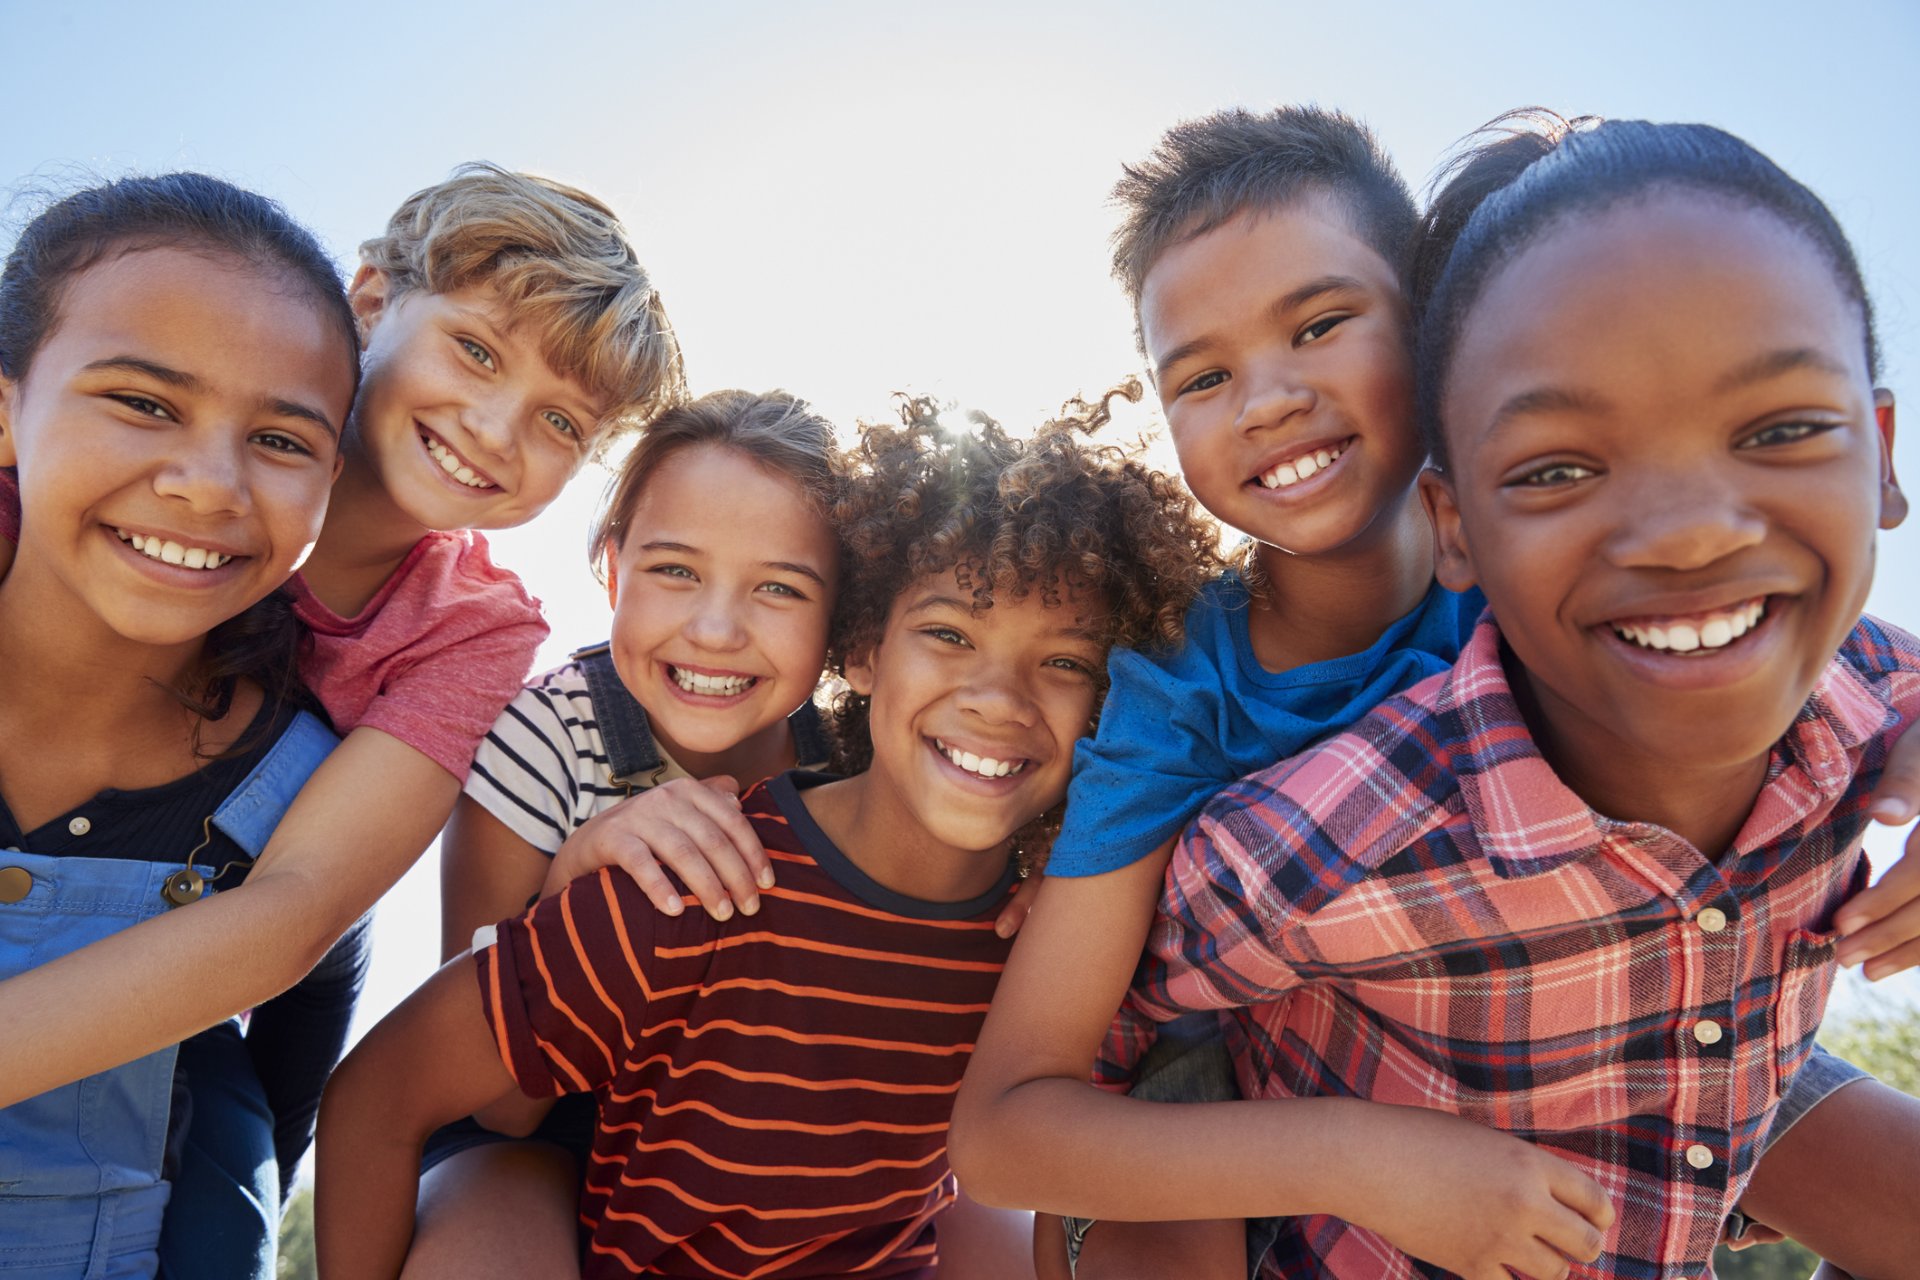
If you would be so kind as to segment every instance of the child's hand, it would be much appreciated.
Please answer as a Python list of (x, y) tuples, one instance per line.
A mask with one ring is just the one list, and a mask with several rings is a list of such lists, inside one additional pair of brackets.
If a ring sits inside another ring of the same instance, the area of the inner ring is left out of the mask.
[(1567, 1275), (1567, 1260), (1593, 1262), (1616, 1215), (1601, 1186), (1569, 1162), (1519, 1138), (1443, 1112), (1395, 1107), (1389, 1144), (1369, 1143), (1379, 1160), (1380, 1181), (1367, 1191), (1368, 1211), (1343, 1215), (1376, 1231), (1405, 1252), (1472, 1280), (1510, 1280), (1510, 1271), (1542, 1279)]
[(703, 780), (675, 779), (627, 798), (584, 823), (557, 851), (542, 892), (550, 896), (578, 877), (610, 865), (619, 866), (638, 884), (659, 911), (678, 916), (685, 905), (660, 867), (669, 866), (714, 919), (729, 919), (736, 908), (749, 916), (759, 909), (759, 890), (774, 885), (771, 861), (739, 807), (737, 782), (729, 776)]
[(1033, 873), (1025, 879), (997, 918), (995, 924), (995, 933), (1002, 938), (1009, 938), (1015, 935), (1027, 918), (1044, 875), (1040, 873)]
[[(1903, 855), (1878, 882), (1844, 904), (1836, 916), (1836, 926), (1843, 936), (1835, 954), (1843, 966), (1865, 962), (1864, 977), (1876, 981), (1920, 963), (1920, 825), (1908, 834)], [(1894, 827), (1910, 821), (1920, 812), (1920, 734), (1907, 733), (1894, 743), (1868, 812), (1876, 820)]]

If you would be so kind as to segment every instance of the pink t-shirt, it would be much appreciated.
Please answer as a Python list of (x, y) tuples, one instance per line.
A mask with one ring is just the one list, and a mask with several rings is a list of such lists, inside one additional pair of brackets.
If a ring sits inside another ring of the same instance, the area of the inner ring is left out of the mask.
[(464, 783), (478, 744), (522, 685), (548, 630), (536, 602), (513, 573), (493, 565), (479, 532), (431, 532), (414, 547), (357, 618), (342, 618), (316, 599), (299, 574), (288, 583), (297, 614), (312, 633), (301, 660), (302, 675), (342, 735), (361, 725), (378, 728), (428, 756)]
[[(429, 757), (464, 783), (477, 747), (522, 684), (548, 631), (537, 604), (513, 573), (493, 565), (481, 534), (430, 532), (411, 551), (356, 619), (343, 619), (317, 600), (297, 573), (286, 588), (311, 635), (301, 655), (301, 675), (343, 736), (361, 724), (380, 729)], [(21, 531), (17, 475), (0, 467), (0, 538), (16, 544)]]

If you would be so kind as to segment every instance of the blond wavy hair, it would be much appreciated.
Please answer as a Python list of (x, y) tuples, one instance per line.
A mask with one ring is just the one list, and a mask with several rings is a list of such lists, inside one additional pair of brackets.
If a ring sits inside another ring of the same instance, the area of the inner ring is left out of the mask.
[(559, 373), (580, 382), (606, 409), (597, 445), (644, 426), (687, 397), (682, 354), (658, 292), (639, 261), (616, 214), (592, 195), (551, 180), (476, 161), (459, 167), (449, 179), (409, 196), (392, 216), (384, 234), (360, 245), (361, 261), (387, 275), (393, 299), (419, 289), (441, 294), (480, 284), (492, 286), (516, 328), (533, 334), (544, 358)]

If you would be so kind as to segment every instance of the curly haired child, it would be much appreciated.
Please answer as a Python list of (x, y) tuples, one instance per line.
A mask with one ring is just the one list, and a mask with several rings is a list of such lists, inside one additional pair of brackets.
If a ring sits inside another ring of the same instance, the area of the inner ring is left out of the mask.
[(843, 775), (784, 773), (745, 795), (742, 809), (781, 870), (756, 915), (658, 914), (628, 876), (604, 869), (507, 924), (471, 960), (452, 963), (383, 1022), (341, 1066), (323, 1112), (318, 1210), (322, 1269), (327, 1275), (393, 1276), (410, 1238), (420, 1142), (431, 1129), (517, 1086), (532, 1097), (592, 1090), (602, 1109), (582, 1210), (590, 1278), (667, 1264), (686, 1274), (729, 1275), (778, 1263), (790, 1276), (930, 1275), (936, 1261), (936, 1222), (953, 1195), (944, 1149), (950, 1103), (1009, 945), (992, 925), (1015, 880), (1015, 854), (1038, 860), (1065, 792), (1074, 742), (1097, 714), (1108, 647), (1172, 641), (1213, 537), (1176, 484), (1121, 453), (1078, 438), (1105, 419), (1104, 405), (1084, 407), (1023, 443), (988, 421), (948, 433), (918, 404), (901, 427), (867, 427), (833, 521), (849, 548), (831, 665), (848, 688), (835, 713)]

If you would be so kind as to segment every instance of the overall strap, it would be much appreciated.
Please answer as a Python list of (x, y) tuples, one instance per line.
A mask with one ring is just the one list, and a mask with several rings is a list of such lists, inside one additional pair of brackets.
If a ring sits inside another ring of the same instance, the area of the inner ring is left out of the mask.
[(612, 660), (609, 641), (579, 649), (571, 655), (585, 676), (598, 730), (607, 751), (609, 772), (616, 782), (626, 782), (638, 776), (649, 777), (666, 763), (651, 731), (646, 713), (621, 680)]
[(333, 732), (309, 712), (300, 711), (249, 774), (212, 815), (212, 824), (257, 860), (296, 795), (312, 773), (339, 742)]

